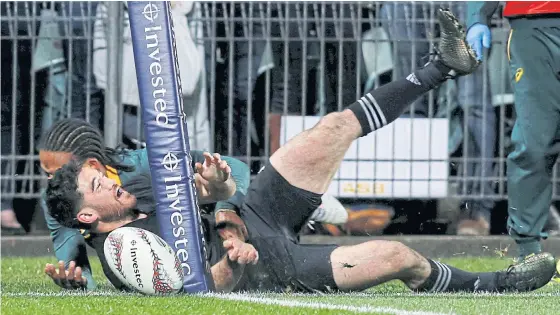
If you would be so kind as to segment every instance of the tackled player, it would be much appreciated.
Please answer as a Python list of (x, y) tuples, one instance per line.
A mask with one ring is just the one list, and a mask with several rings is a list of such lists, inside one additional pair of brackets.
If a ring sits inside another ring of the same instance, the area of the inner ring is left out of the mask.
[[(535, 290), (548, 283), (555, 271), (555, 261), (550, 253), (541, 253), (530, 257), (503, 271), (480, 273), (471, 273), (423, 257), (413, 250), (398, 242), (373, 240), (354, 246), (320, 245), (301, 245), (292, 240), (321, 202), (321, 195), (326, 191), (344, 156), (353, 141), (394, 121), (413, 100), (447, 80), (453, 72), (459, 75), (470, 74), (478, 65), (476, 55), (466, 43), (463, 28), (450, 11), (439, 9), (437, 14), (441, 27), (441, 40), (436, 58), (406, 78), (397, 80), (369, 93), (343, 111), (326, 115), (314, 127), (299, 134), (274, 153), (267, 165), (250, 185), (241, 208), (241, 216), (247, 229), (236, 229), (234, 224), (215, 226), (212, 216), (203, 216), (213, 277), (217, 289), (223, 291), (321, 291), (325, 292), (362, 290), (395, 279), (401, 280), (412, 290), (425, 292), (488, 291), (498, 292)], [(159, 226), (154, 214), (146, 215), (137, 209), (145, 207), (155, 207), (149, 178), (145, 176), (132, 181), (120, 195), (114, 194), (115, 182), (98, 171), (85, 167), (79, 162), (71, 162), (59, 169), (49, 183), (47, 200), (52, 216), (63, 225), (75, 228), (88, 228), (93, 232), (89, 242), (96, 250), (111, 282), (118, 288), (124, 289), (123, 285), (113, 276), (103, 256), (103, 243), (109, 232), (124, 226), (140, 227), (158, 234)]]
[[(148, 158), (146, 149), (130, 150), (117, 150), (105, 147), (103, 136), (98, 129), (84, 120), (70, 118), (57, 121), (45, 135), (40, 148), (39, 155), (42, 170), (51, 178), (53, 173), (72, 158), (82, 160), (84, 164), (103, 173), (120, 185), (126, 185), (133, 177), (143, 174), (149, 174)], [(209, 213), (213, 210), (218, 222), (226, 220), (237, 222), (239, 209), (250, 182), (250, 169), (246, 164), (232, 157), (215, 155), (196, 150), (191, 150), (193, 165), (198, 171), (195, 175), (195, 182), (200, 203)], [(41, 204), (54, 245), (55, 255), (59, 261), (57, 269), (53, 264), (47, 264), (45, 271), (57, 285), (67, 289), (80, 288), (84, 286), (91, 290), (96, 287), (87, 255), (84, 239), (89, 237), (89, 231), (85, 229), (73, 229), (62, 226), (50, 215), (43, 196)], [(336, 224), (347, 218), (347, 212), (343, 207), (319, 207), (315, 212), (315, 216), (322, 216), (317, 221)], [(227, 181), (218, 185), (207, 180), (215, 173), (205, 167), (215, 162), (222, 165), (218, 169), (226, 171), (220, 175), (229, 177)], [(149, 208), (144, 211), (151, 212), (155, 208)], [(334, 204), (327, 199), (327, 203)]]
[[(98, 129), (85, 121), (78, 119), (69, 118), (61, 120), (54, 124), (43, 139), (39, 154), (42, 169), (50, 179), (55, 171), (72, 159), (78, 159), (83, 161), (83, 165), (94, 169), (115, 181), (118, 185), (126, 185), (135, 177), (142, 174), (149, 174), (148, 158), (146, 149), (120, 151), (105, 147), (102, 134)], [(213, 155), (192, 149), (191, 154), (193, 165), (198, 171), (195, 175), (195, 182), (200, 205), (215, 206), (209, 212), (215, 209), (218, 216), (225, 212), (233, 211), (238, 212), (250, 181), (250, 171), (247, 165), (237, 159), (225, 156)], [(85, 229), (72, 229), (63, 226), (51, 216), (43, 197), (42, 205), (49, 230), (54, 244), (55, 254), (59, 262), (58, 271), (53, 264), (47, 264), (45, 271), (54, 281), (57, 285), (68, 289), (86, 286), (89, 290), (95, 288), (90, 266), (85, 247), (84, 238), (89, 238), (89, 231)], [(218, 185), (210, 180), (215, 172), (206, 166), (217, 164), (227, 180), (218, 182)], [(152, 212), (155, 208), (146, 208), (146, 212)]]

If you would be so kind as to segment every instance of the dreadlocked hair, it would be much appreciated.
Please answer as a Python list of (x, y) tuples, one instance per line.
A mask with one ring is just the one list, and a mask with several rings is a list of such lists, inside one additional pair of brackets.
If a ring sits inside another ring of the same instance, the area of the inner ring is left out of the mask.
[(129, 172), (134, 171), (134, 165), (127, 165), (121, 162), (119, 155), (120, 151), (105, 146), (102, 134), (98, 129), (84, 120), (72, 118), (68, 118), (56, 122), (47, 133), (42, 142), (41, 149), (46, 151), (71, 153), (76, 158), (82, 160), (89, 158), (95, 158), (103, 164), (110, 166), (118, 170)]
[(78, 190), (78, 176), (81, 170), (82, 162), (72, 158), (72, 160), (56, 171), (53, 177), (48, 182), (45, 199), (49, 213), (54, 219), (62, 225), (69, 228), (89, 228), (77, 220), (77, 215), (83, 202), (83, 196)]

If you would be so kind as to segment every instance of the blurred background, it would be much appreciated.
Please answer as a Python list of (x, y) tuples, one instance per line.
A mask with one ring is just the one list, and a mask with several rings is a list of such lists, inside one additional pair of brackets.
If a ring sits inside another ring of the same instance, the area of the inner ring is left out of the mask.
[[(235, 157), (247, 163), (255, 174), (276, 149), (295, 134), (311, 126), (324, 114), (343, 109), (370, 90), (407, 75), (414, 69), (425, 64), (437, 45), (439, 34), (435, 13), (438, 6), (449, 7), (461, 20), (466, 21), (466, 2), (273, 2), (172, 2), (172, 13), (191, 148), (216, 152)], [(478, 72), (447, 83), (416, 102), (407, 113), (393, 124), (368, 137), (357, 140), (348, 153), (328, 192), (339, 199), (354, 216), (367, 212), (374, 215), (368, 224), (336, 226), (315, 225), (306, 233), (331, 235), (458, 234), (457, 225), (474, 210), (491, 214), (490, 234), (506, 234), (507, 200), (505, 158), (511, 150), (510, 135), (514, 119), (514, 99), (510, 84), (506, 46), (509, 27), (498, 11), (492, 21), (492, 46)], [(38, 197), (47, 177), (40, 171), (37, 146), (41, 135), (56, 121), (65, 117), (83, 118), (103, 130), (107, 144), (113, 147), (141, 148), (145, 145), (127, 9), (125, 2), (15, 2), (1, 1), (1, 173), (2, 231), (21, 225), (26, 233), (48, 234), (42, 213), (38, 208)], [(548, 229), (554, 234), (560, 221), (555, 206), (551, 205)], [(553, 199), (558, 200), (558, 174), (555, 167)]]

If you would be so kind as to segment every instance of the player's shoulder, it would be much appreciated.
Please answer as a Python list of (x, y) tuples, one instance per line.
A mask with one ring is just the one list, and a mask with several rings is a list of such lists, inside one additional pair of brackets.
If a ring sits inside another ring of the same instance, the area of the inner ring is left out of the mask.
[(136, 150), (128, 149), (124, 149), (119, 152), (119, 155), (122, 161), (125, 162), (134, 163), (138, 160), (142, 160), (146, 159), (147, 161), (147, 151), (146, 147), (141, 149), (134, 149)]

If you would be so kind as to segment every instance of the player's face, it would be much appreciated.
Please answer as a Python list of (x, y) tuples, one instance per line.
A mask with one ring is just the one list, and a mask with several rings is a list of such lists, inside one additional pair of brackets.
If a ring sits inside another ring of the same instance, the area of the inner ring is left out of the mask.
[(78, 177), (78, 189), (83, 195), (83, 201), (82, 208), (89, 208), (95, 210), (102, 221), (109, 222), (122, 219), (130, 213), (127, 211), (135, 206), (136, 200), (135, 196), (126, 191), (113, 180), (108, 178), (99, 170), (87, 166), (83, 167)]
[(68, 163), (72, 157), (72, 154), (67, 152), (56, 152), (50, 151), (40, 150), (39, 154), (40, 164), (42, 169), (47, 175), (49, 180), (55, 172), (64, 165)]

